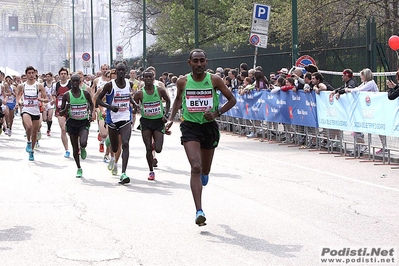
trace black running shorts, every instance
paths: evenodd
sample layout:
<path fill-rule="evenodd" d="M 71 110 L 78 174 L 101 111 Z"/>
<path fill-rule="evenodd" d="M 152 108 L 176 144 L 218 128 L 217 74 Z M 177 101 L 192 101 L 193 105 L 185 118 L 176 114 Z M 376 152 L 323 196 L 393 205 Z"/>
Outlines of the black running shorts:
<path fill-rule="evenodd" d="M 181 139 L 181 145 L 185 142 L 192 141 L 196 141 L 200 143 L 202 149 L 213 149 L 217 147 L 220 139 L 220 134 L 217 122 L 215 121 L 207 123 L 201 124 L 184 121 L 180 125 L 180 129 L 182 134 Z"/>
<path fill-rule="evenodd" d="M 71 135 L 79 135 L 79 133 L 83 130 L 88 130 L 89 132 L 90 125 L 90 121 L 86 119 L 84 120 L 67 119 L 66 124 L 66 132 Z"/>
<path fill-rule="evenodd" d="M 140 130 L 142 131 L 147 130 L 151 130 L 152 132 L 157 131 L 162 132 L 160 133 L 165 133 L 165 123 L 164 123 L 162 118 L 156 119 L 149 119 L 141 117 L 140 120 Z"/>

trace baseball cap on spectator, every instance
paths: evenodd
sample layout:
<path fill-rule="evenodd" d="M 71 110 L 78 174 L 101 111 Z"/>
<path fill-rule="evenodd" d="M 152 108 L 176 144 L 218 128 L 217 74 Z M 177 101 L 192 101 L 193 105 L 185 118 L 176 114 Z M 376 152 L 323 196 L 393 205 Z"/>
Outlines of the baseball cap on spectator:
<path fill-rule="evenodd" d="M 278 71 L 278 73 L 283 74 L 288 74 L 288 69 L 286 68 L 282 68 L 282 69 Z"/>
<path fill-rule="evenodd" d="M 312 64 L 310 64 L 304 67 L 307 72 L 313 73 L 318 72 L 318 67 Z"/>
<path fill-rule="evenodd" d="M 216 72 L 223 73 L 224 71 L 225 70 L 221 67 L 217 67 Z"/>

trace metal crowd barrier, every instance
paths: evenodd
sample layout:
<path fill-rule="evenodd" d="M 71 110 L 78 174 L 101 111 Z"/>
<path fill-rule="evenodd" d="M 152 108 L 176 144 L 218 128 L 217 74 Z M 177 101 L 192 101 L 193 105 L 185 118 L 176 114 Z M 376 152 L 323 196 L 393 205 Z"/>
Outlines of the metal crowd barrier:
<path fill-rule="evenodd" d="M 220 130 L 240 135 L 247 135 L 248 138 L 254 138 L 263 141 L 275 142 L 281 144 L 285 144 L 306 149 L 312 149 L 316 151 L 323 151 L 329 154 L 336 154 L 354 159 L 359 159 L 363 162 L 375 162 L 375 165 L 399 165 L 399 138 L 350 132 L 334 129 L 327 129 L 315 128 L 297 125 L 263 121 L 243 119 L 223 115 L 217 119 Z M 399 169 L 399 167 L 390 167 L 393 169 Z M 377 153 L 380 149 L 382 152 Z"/>

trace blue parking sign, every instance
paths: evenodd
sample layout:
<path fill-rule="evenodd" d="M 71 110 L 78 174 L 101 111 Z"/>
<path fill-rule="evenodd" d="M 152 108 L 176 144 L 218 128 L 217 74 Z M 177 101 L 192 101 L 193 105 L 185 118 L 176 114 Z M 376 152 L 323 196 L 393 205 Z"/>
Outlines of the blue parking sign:
<path fill-rule="evenodd" d="M 266 5 L 255 4 L 254 14 L 254 18 L 255 18 L 263 20 L 269 20 L 270 7 Z"/>

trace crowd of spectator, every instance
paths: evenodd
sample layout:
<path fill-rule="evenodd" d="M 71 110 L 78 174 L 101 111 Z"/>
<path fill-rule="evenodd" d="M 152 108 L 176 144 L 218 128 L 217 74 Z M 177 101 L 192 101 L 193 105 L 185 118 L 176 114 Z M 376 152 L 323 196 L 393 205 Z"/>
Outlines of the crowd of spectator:
<path fill-rule="evenodd" d="M 330 97 L 335 97 L 337 101 L 342 94 L 363 91 L 367 91 L 376 92 L 380 91 L 373 77 L 372 71 L 367 68 L 360 71 L 360 83 L 357 82 L 351 69 L 344 69 L 342 72 L 342 86 L 338 88 L 334 88 L 324 77 L 316 65 L 311 64 L 301 68 L 294 67 L 290 69 L 284 67 L 277 71 L 271 71 L 267 77 L 262 67 L 249 68 L 246 63 L 242 63 L 239 68 L 227 68 L 217 67 L 215 71 L 210 68 L 208 71 L 216 74 L 223 78 L 227 87 L 232 91 L 236 91 L 240 95 L 244 95 L 252 91 L 268 90 L 273 93 L 302 90 L 305 92 L 309 92 L 313 91 L 318 94 L 322 91 L 330 91 Z M 393 100 L 399 96 L 399 70 L 396 74 L 396 82 L 389 78 L 387 82 L 388 94 L 388 99 Z M 362 155 L 367 149 L 364 143 L 364 134 L 360 132 L 353 132 L 352 134 L 358 143 L 351 155 Z M 325 139 L 320 145 L 328 145 L 331 139 L 338 139 L 340 135 L 339 130 L 329 130 L 329 137 L 324 134 Z M 386 145 L 386 137 L 379 135 L 383 148 L 375 152 L 378 154 L 387 152 Z M 250 121 L 253 126 L 253 131 L 247 137 L 255 137 L 255 123 L 258 121 Z M 312 139 L 307 145 L 311 147 L 317 146 Z M 300 137 L 299 144 L 305 144 L 305 139 Z M 288 125 L 283 125 L 286 131 Z M 322 132 L 322 129 L 314 129 Z M 276 128 L 276 125 L 271 126 Z"/>
<path fill-rule="evenodd" d="M 272 93 L 303 90 L 305 92 L 312 92 L 319 93 L 322 91 L 330 91 L 330 96 L 339 100 L 340 96 L 345 93 L 351 93 L 361 91 L 379 91 L 371 70 L 367 68 L 363 69 L 360 73 L 360 83 L 357 82 L 351 69 L 344 69 L 342 73 L 342 86 L 336 89 L 326 81 L 322 73 L 320 73 L 318 67 L 312 64 L 308 65 L 303 68 L 293 67 L 290 69 L 284 67 L 276 71 L 268 71 L 268 77 L 261 66 L 251 68 L 245 63 L 241 63 L 239 68 L 218 67 L 214 70 L 209 68 L 207 71 L 220 76 L 224 81 L 226 85 L 232 92 L 236 91 L 240 95 L 244 95 L 252 91 L 268 90 Z M 173 94 L 175 86 L 178 76 L 172 73 L 164 72 L 158 77 L 158 82 L 163 83 L 169 92 Z M 396 80 L 391 79 L 387 79 L 388 97 L 391 101 L 395 99 L 399 96 L 399 70 L 396 74 Z M 81 71 L 76 72 L 81 75 L 81 82 L 90 88 L 94 80 L 102 75 L 101 70 L 95 74 L 97 75 L 85 74 Z M 19 76 L 8 76 L 7 79 L 11 87 L 15 87 L 26 79 L 25 75 Z M 140 83 L 142 69 L 138 69 L 129 71 L 134 73 L 135 79 Z M 359 132 L 353 133 L 359 144 L 364 143 L 364 135 Z M 41 82 L 46 82 L 46 74 L 39 74 L 37 79 Z M 330 137 L 338 138 L 339 131 L 330 130 Z M 6 80 L 4 73 L 0 72 L 0 82 L 5 82 Z M 55 83 L 59 81 L 59 77 L 56 73 L 51 82 Z M 380 136 L 381 141 L 385 147 L 385 140 L 384 136 Z M 256 132 L 251 132 L 247 137 L 254 137 Z M 307 146 L 315 146 L 314 142 L 310 141 Z M 303 145 L 306 141 L 302 138 L 299 143 Z M 362 147 L 358 152 L 362 153 L 365 151 Z M 384 148 L 376 153 L 384 152 Z M 255 127 L 256 121 L 251 121 Z M 171 100 L 173 101 L 173 95 L 170 95 Z"/>

